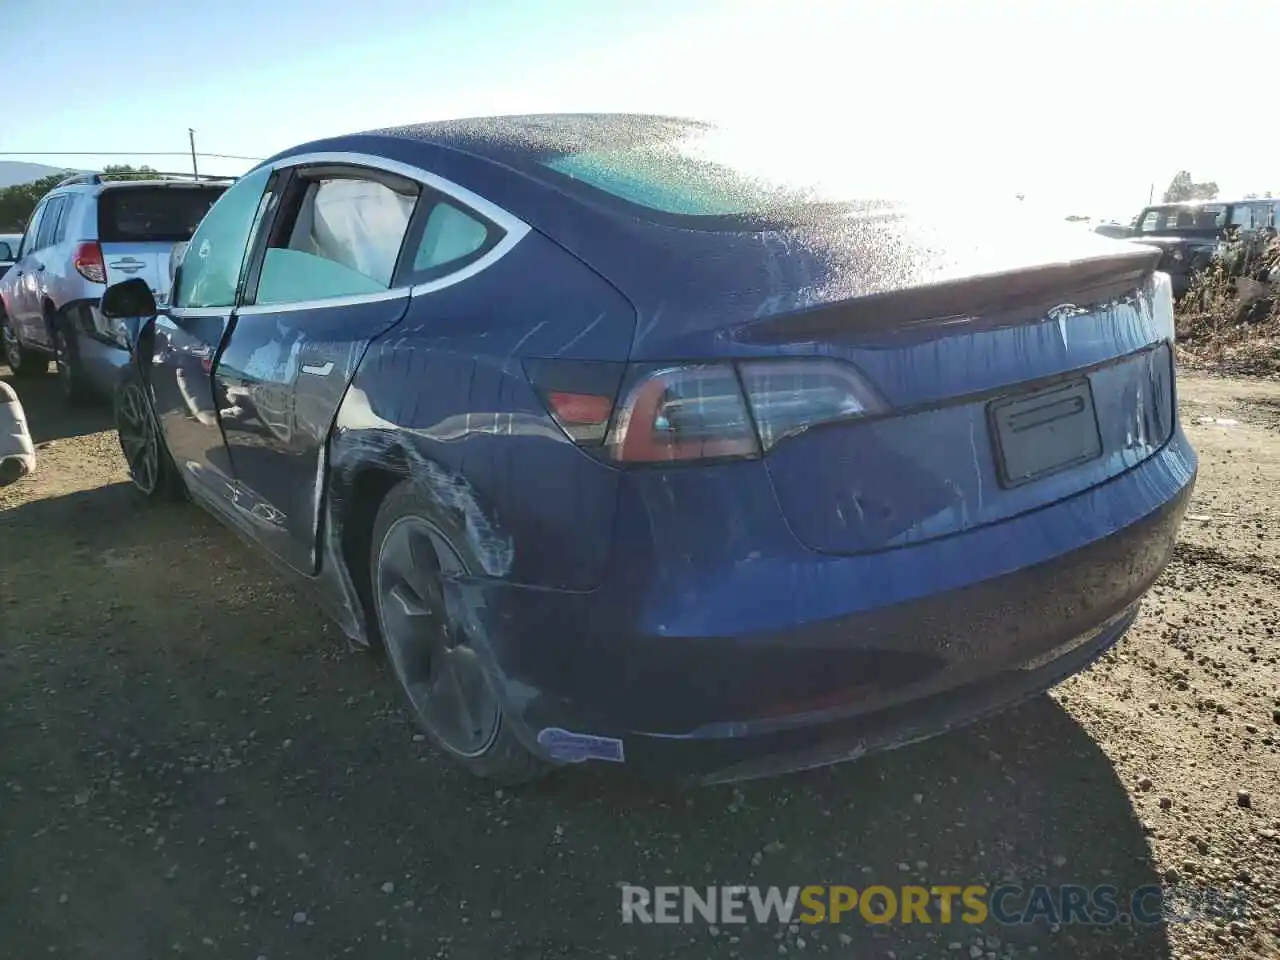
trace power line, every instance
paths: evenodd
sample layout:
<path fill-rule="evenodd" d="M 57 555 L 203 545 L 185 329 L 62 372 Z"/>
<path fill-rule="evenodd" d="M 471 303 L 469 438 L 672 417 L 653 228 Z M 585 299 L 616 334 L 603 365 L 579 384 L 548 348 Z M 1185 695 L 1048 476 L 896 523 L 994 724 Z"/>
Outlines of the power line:
<path fill-rule="evenodd" d="M 26 152 L 8 151 L 0 151 L 0 157 L 36 156 L 41 157 L 66 156 L 180 156 L 185 157 L 190 156 L 190 151 L 30 151 Z M 224 159 L 250 161 L 259 161 L 266 158 L 248 156 L 198 152 L 196 156 L 217 159 Z"/>

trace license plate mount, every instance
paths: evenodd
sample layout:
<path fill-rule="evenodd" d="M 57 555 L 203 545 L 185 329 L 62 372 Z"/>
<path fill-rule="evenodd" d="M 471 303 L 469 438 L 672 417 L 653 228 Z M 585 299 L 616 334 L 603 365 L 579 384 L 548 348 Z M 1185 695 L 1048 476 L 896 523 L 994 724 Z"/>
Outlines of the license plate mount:
<path fill-rule="evenodd" d="M 1103 453 L 1089 378 L 1080 378 L 1030 392 L 1001 398 L 988 403 L 987 412 L 1001 485 L 1007 488 L 1019 486 L 1097 458 Z"/>

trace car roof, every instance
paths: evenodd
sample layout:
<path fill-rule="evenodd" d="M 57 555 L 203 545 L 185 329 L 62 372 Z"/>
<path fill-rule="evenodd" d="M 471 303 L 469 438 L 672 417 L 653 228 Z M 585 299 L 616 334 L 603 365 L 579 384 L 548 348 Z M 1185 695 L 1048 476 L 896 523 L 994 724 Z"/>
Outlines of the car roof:
<path fill-rule="evenodd" d="M 371 135 L 392 137 L 422 142 L 502 162 L 516 160 L 535 161 L 548 154 L 623 147 L 636 143 L 676 139 L 712 126 L 707 122 L 685 117 L 644 114 L 607 113 L 562 113 L 479 117 L 428 122 L 369 131 Z"/>
<path fill-rule="evenodd" d="M 232 181 L 210 180 L 191 181 L 187 180 L 159 179 L 147 179 L 145 180 L 131 180 L 105 181 L 97 185 L 100 189 L 109 190 L 128 189 L 142 187 L 173 187 L 202 188 L 215 187 L 225 189 Z"/>
<path fill-rule="evenodd" d="M 1153 204 L 1149 204 L 1143 209 L 1193 208 L 1212 205 L 1217 206 L 1229 206 L 1247 203 L 1280 203 L 1280 198 L 1251 197 L 1251 198 L 1180 201 Z"/>

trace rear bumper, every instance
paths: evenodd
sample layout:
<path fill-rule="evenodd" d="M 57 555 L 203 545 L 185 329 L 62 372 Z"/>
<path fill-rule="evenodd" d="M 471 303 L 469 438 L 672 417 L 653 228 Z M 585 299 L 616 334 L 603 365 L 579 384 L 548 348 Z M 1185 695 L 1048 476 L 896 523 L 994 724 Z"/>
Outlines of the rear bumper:
<path fill-rule="evenodd" d="M 623 740 L 626 762 L 676 774 L 730 778 L 827 763 L 930 736 L 1042 690 L 1081 668 L 1121 636 L 1135 614 L 1137 602 L 1167 564 L 1194 480 L 1195 454 L 1179 429 L 1161 452 L 1113 480 L 1039 511 L 943 540 L 868 556 L 832 558 L 810 554 L 806 568 L 762 581 L 747 566 L 725 572 L 730 604 L 722 607 L 714 589 L 692 591 L 705 601 L 672 605 L 653 598 L 638 606 L 611 583 L 587 595 L 473 583 L 470 610 L 480 612 L 509 716 L 531 745 L 542 728 L 554 727 Z M 741 628 L 743 608 L 792 619 L 753 631 Z"/>
<path fill-rule="evenodd" d="M 787 773 L 856 759 L 869 753 L 901 747 L 951 731 L 1011 707 L 1046 690 L 1087 667 L 1121 639 L 1138 614 L 1136 602 L 1100 628 L 1066 642 L 1033 661 L 932 693 L 924 693 L 882 709 L 752 736 L 716 740 L 633 737 L 626 742 L 632 764 L 652 766 L 706 783 L 726 782 Z"/>
<path fill-rule="evenodd" d="M 99 300 L 94 298 L 75 301 L 63 307 L 63 312 L 70 320 L 70 327 L 76 335 L 77 358 L 84 377 L 94 391 L 104 396 L 111 396 L 123 370 L 130 365 L 130 355 L 127 349 L 105 333 L 106 325 L 99 309 Z"/>

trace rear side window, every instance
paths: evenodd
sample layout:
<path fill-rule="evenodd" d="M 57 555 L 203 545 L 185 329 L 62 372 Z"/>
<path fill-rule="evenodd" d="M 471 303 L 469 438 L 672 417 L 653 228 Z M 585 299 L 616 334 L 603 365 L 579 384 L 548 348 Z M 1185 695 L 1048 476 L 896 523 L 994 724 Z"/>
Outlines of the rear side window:
<path fill-rule="evenodd" d="M 409 264 L 408 281 L 414 283 L 427 282 L 454 272 L 483 256 L 501 239 L 504 231 L 479 215 L 440 198 L 431 205 L 415 227 L 410 248 L 414 252 Z"/>
<path fill-rule="evenodd" d="M 205 186 L 197 187 L 159 187 L 117 188 L 104 190 L 98 198 L 98 239 L 104 243 L 145 242 L 174 242 L 189 241 L 203 218 L 226 187 Z"/>
<path fill-rule="evenodd" d="M 381 292 L 389 288 L 417 198 L 417 192 L 400 192 L 381 182 L 346 176 L 317 179 L 306 183 L 295 211 L 284 210 L 282 216 L 294 215 L 287 238 L 278 238 L 264 255 L 255 301 L 259 305 L 292 303 Z"/>
<path fill-rule="evenodd" d="M 48 200 L 32 249 L 43 250 L 53 245 L 59 222 L 66 198 L 59 195 Z"/>

